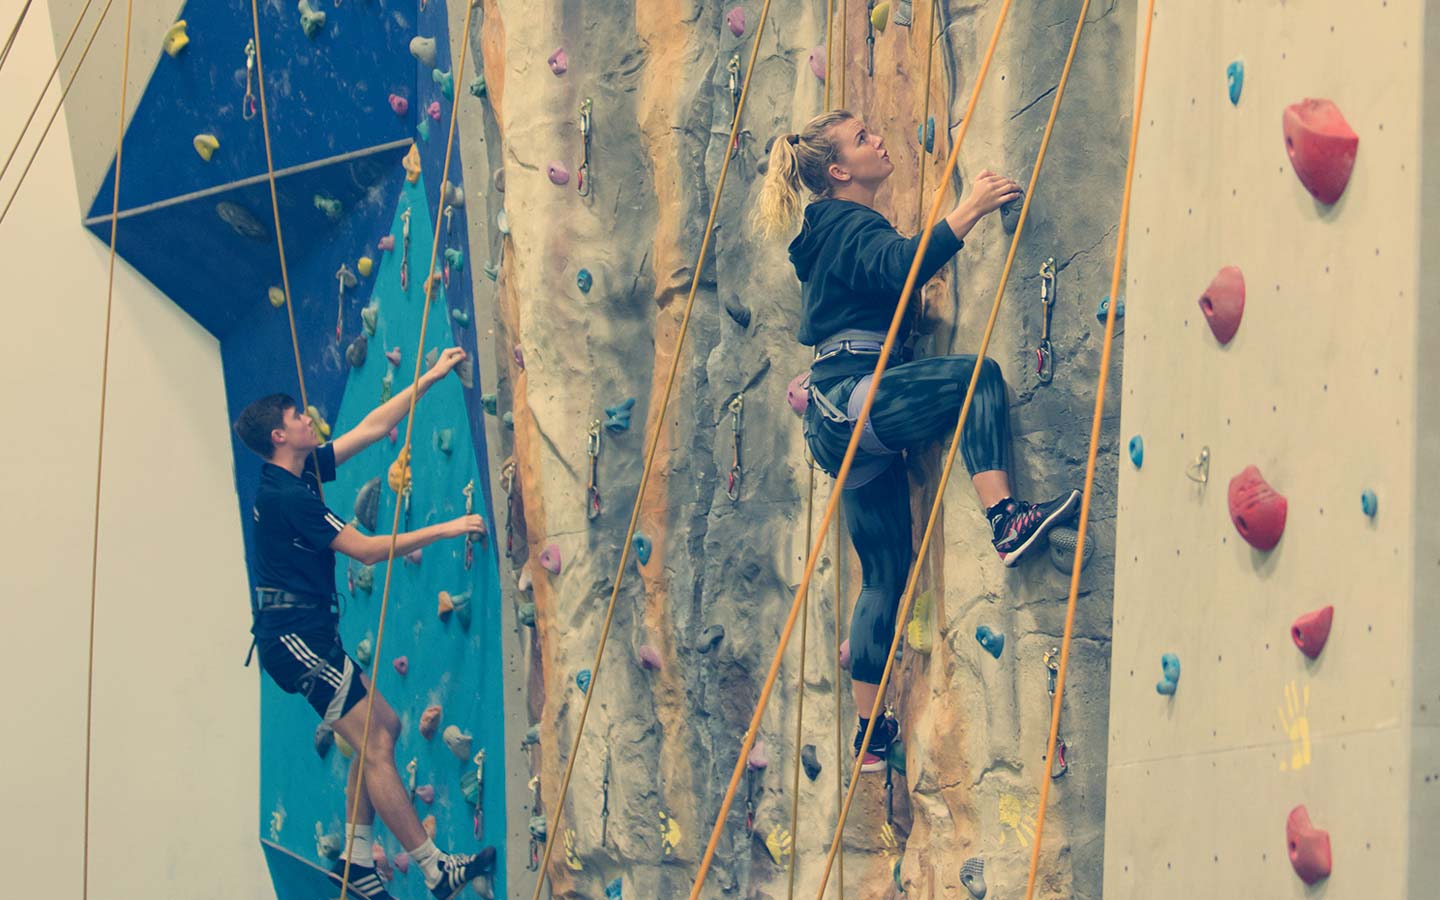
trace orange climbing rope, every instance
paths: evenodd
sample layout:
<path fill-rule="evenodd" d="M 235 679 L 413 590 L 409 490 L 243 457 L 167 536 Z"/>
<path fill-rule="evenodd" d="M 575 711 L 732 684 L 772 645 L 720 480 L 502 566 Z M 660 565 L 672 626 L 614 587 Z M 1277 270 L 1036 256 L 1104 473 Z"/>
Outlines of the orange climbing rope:
<path fill-rule="evenodd" d="M 51 85 L 79 29 L 81 23 L 88 12 L 94 0 L 87 0 L 78 16 L 41 89 L 34 104 L 23 125 L 14 145 L 9 152 L 3 165 L 0 165 L 0 179 L 4 176 L 34 118 L 36 113 Z M 8 55 L 10 45 L 7 41 L 4 54 Z M 0 64 L 3 64 L 3 58 L 0 58 Z M 12 32 L 11 41 L 15 36 Z M 105 9 L 108 11 L 109 3 Z M 103 13 L 100 20 L 103 21 Z"/>
<path fill-rule="evenodd" d="M 834 526 L 835 554 L 835 573 L 833 682 L 835 694 L 834 714 L 836 759 L 840 760 L 843 750 L 843 694 L 840 688 L 841 680 L 840 652 L 842 643 L 843 595 L 842 571 L 843 563 L 840 521 L 837 515 Z M 825 106 L 825 112 L 831 111 L 831 57 L 833 46 L 834 0 L 827 0 Z M 837 810 L 840 804 L 844 788 L 843 772 L 840 766 L 835 765 Z M 844 898 L 844 861 L 842 848 L 839 860 L 838 896 Z M 798 835 L 792 834 L 792 838 L 798 842 Z"/>
<path fill-rule="evenodd" d="M 448 180 L 458 118 L 459 102 L 452 100 L 445 154 L 442 165 L 430 260 L 424 285 L 425 299 L 411 385 L 411 394 L 404 439 L 398 457 L 402 464 L 401 487 L 410 481 L 410 461 L 416 409 L 419 395 L 418 386 L 422 372 L 426 333 L 433 296 Z M 403 504 L 397 499 L 392 524 L 374 648 L 374 659 L 381 659 L 385 626 Z M 354 823 L 364 783 L 365 764 L 378 680 L 378 668 L 371 675 L 371 689 L 367 694 L 365 719 L 357 758 L 358 768 L 357 786 L 348 821 Z M 345 897 L 351 866 L 350 853 L 347 845 L 342 875 L 341 898 Z M 466 12 L 460 34 L 468 36 L 476 3 L 466 3 Z M 461 51 L 453 80 L 462 83 L 468 53 Z"/>
<path fill-rule="evenodd" d="M 54 122 L 63 106 L 64 102 L 76 80 L 114 0 L 107 1 L 83 50 L 80 58 L 65 84 L 59 99 L 18 179 L 10 197 L 0 214 L 0 222 L 2 222 L 13 204 Z M 7 170 L 22 141 L 31 121 L 28 117 L 25 125 L 0 170 L 0 177 Z M 43 99 L 45 91 L 43 89 L 36 103 L 36 108 Z M 59 62 L 57 58 L 56 69 L 58 70 Z M 33 119 L 34 109 L 30 115 Z M 70 45 L 67 39 L 66 48 Z"/>
<path fill-rule="evenodd" d="M 845 108 L 846 101 L 845 82 L 845 74 L 847 70 L 848 46 L 848 11 L 846 7 L 849 0 L 840 0 L 840 47 L 837 53 L 837 58 L 840 64 L 839 69 L 840 74 L 838 98 L 838 104 L 841 109 Z M 827 82 L 831 71 L 827 66 Z"/>
<path fill-rule="evenodd" d="M 92 761 L 93 741 L 93 709 L 95 662 L 95 632 L 98 580 L 98 557 L 106 411 L 108 392 L 108 371 L 113 305 L 119 201 L 127 93 L 129 53 L 134 0 L 127 0 L 125 28 L 122 52 L 121 81 L 112 200 L 112 208 L 102 362 L 92 547 L 87 659 L 84 797 L 84 811 L 82 831 L 82 898 L 88 898 Z"/>
<path fill-rule="evenodd" d="M 1063 635 L 1045 759 L 1053 759 L 1057 738 L 1084 555 L 1085 545 L 1113 342 L 1117 302 L 1109 303 L 1100 362 L 1085 478 Z M 1137 75 L 1136 93 L 1111 285 L 1110 298 L 1118 297 L 1128 228 L 1130 203 L 1154 15 L 1155 0 L 1148 0 L 1140 64 Z M 1033 900 L 1051 779 L 1046 765 L 1041 791 L 1026 887 L 1026 900 Z"/>
<path fill-rule="evenodd" d="M 26 0 L 0 52 L 0 68 L 2 68 L 9 55 L 19 31 L 28 14 L 32 0 Z"/>
<path fill-rule="evenodd" d="M 1012 238 L 990 313 L 976 356 L 981 360 L 985 357 L 1024 229 L 1035 190 L 1078 48 L 1090 0 L 1083 0 L 1075 30 L 1026 190 L 1015 233 Z M 978 364 L 972 373 L 916 559 L 924 560 L 943 502 L 944 493 L 955 461 L 981 369 Z M 907 620 L 920 571 L 919 564 L 912 566 L 902 595 L 896 619 L 897 623 L 871 714 L 861 745 L 866 747 L 874 730 L 903 630 L 900 624 Z M 859 783 L 858 768 L 852 775 L 850 788 L 841 812 L 817 898 L 822 897 L 834 854 L 843 837 L 844 825 Z M 965 123 L 969 121 L 1010 5 L 1010 0 L 1006 1 L 1000 12 L 958 140 L 963 140 Z M 932 227 L 937 216 L 942 193 L 937 193 L 937 200 L 926 226 L 926 233 Z M 954 149 L 943 181 L 948 182 L 956 158 Z"/>
<path fill-rule="evenodd" d="M 925 173 L 930 153 L 926 148 L 927 136 L 933 140 L 933 135 L 930 130 L 931 88 L 935 45 L 935 33 L 938 14 L 937 4 L 940 0 L 932 0 L 930 7 L 930 20 L 926 54 L 925 93 L 922 113 L 920 119 L 919 162 L 919 185 L 917 191 L 917 227 L 923 219 L 924 207 Z"/>
<path fill-rule="evenodd" d="M 788 878 L 787 898 L 793 900 L 799 848 L 794 844 L 798 839 L 799 800 L 800 776 L 802 767 L 801 750 L 803 743 L 804 702 L 805 698 L 805 675 L 808 638 L 808 601 L 801 609 L 801 633 L 799 669 L 797 679 L 798 686 L 793 769 L 790 837 L 791 845 Z M 816 476 L 814 460 L 809 460 L 805 547 L 811 544 L 813 532 L 813 513 Z"/>
<path fill-rule="evenodd" d="M 652 418 L 655 423 L 626 533 L 621 545 L 621 552 L 591 672 L 591 686 L 585 693 L 575 733 L 553 814 L 547 824 L 545 848 L 532 900 L 539 900 L 547 879 L 547 872 L 572 777 L 592 700 L 596 696 L 604 650 L 607 643 L 644 497 L 664 427 L 666 414 L 682 357 L 679 351 L 684 345 L 699 285 L 733 154 L 726 153 L 720 170 L 686 302 L 659 410 Z M 735 145 L 772 0 L 764 0 L 739 99 L 736 104 L 727 148 Z"/>

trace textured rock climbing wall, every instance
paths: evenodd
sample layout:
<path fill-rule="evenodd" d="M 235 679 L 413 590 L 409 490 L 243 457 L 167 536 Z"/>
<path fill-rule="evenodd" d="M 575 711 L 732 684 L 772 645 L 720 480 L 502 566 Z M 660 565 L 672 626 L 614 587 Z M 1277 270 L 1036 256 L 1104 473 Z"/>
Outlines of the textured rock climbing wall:
<path fill-rule="evenodd" d="M 800 430 L 784 399 L 786 382 L 809 362 L 794 340 L 800 294 L 782 244 L 765 244 L 747 226 L 766 137 L 795 128 L 821 108 L 822 90 L 806 58 L 824 39 L 824 3 L 778 4 L 772 12 L 686 344 L 676 351 L 678 328 L 732 119 L 726 67 L 734 52 L 747 62 L 761 4 L 747 1 L 744 38 L 725 27 L 733 3 L 669 1 L 586 7 L 574 2 L 485 0 L 469 46 L 487 76 L 483 104 L 465 119 L 467 182 L 504 186 L 470 204 L 473 259 L 493 265 L 492 321 L 498 397 L 496 482 L 510 488 L 511 556 L 508 596 L 536 622 L 509 635 L 512 709 L 538 732 L 528 771 L 538 778 L 538 798 L 511 812 L 513 841 L 533 813 L 551 814 L 584 697 L 575 676 L 591 667 L 649 434 L 663 435 L 638 525 L 654 546 L 648 564 L 628 563 L 615 619 L 550 872 L 557 896 L 598 897 L 618 877 L 627 897 L 673 897 L 688 891 L 804 562 L 807 473 Z M 911 895 L 959 897 L 961 861 L 982 856 L 993 892 L 1018 893 L 1029 859 L 1049 715 L 1045 653 L 1060 641 L 1068 579 L 1044 560 L 1010 572 L 996 560 L 977 500 L 958 474 L 920 588 L 933 594 L 930 655 L 907 649 L 892 700 L 907 729 L 909 783 L 896 773 L 893 824 L 886 823 L 883 778 L 867 777 L 848 826 L 845 897 L 892 897 L 895 870 Z M 1097 304 L 1108 287 L 1130 106 L 1132 10 L 1114 3 L 1095 3 L 991 351 L 1011 384 L 1018 493 L 1037 499 L 1080 484 L 1098 360 Z M 1096 557 L 1085 578 L 1063 725 L 1071 769 L 1053 791 L 1038 897 L 1100 896 L 1117 396 L 1111 398 L 1095 505 Z M 961 155 L 962 178 L 987 166 L 1027 178 L 1081 3 L 1017 4 Z M 922 116 L 928 5 L 917 3 L 912 27 L 893 25 L 874 39 L 874 77 L 868 75 L 865 4 L 849 3 L 845 101 L 886 137 L 899 167 L 880 204 L 907 232 L 917 227 L 919 155 L 913 135 Z M 761 727 L 771 766 L 742 786 L 704 895 L 780 896 L 786 874 L 764 847 L 774 827 L 788 828 L 798 645 Z M 801 894 L 814 891 L 835 816 L 833 633 L 835 560 L 827 548 L 812 595 L 805 742 L 816 744 L 823 772 L 801 783 Z M 974 352 L 1008 246 L 997 219 L 977 227 L 956 264 L 927 291 L 933 324 L 925 352 Z M 931 102 L 940 127 L 927 175 L 933 189 L 1001 4 L 942 3 Z M 1036 382 L 1033 349 L 1041 337 L 1038 266 L 1052 256 L 1059 270 L 1054 384 Z M 587 520 L 587 427 L 628 397 L 637 398 L 629 431 L 603 431 L 597 473 L 604 511 Z M 917 522 L 923 521 L 943 456 L 939 449 L 911 456 Z M 583 148 L 577 113 L 585 97 L 594 102 L 590 197 L 576 191 Z M 743 392 L 743 473 L 734 502 L 725 493 L 735 445 L 730 401 Z M 982 623 L 1008 635 L 1004 655 L 992 660 L 971 636 Z M 846 541 L 841 602 L 848 611 L 859 575 Z M 680 353 L 675 398 L 660 420 L 665 373 Z M 700 635 L 718 624 L 726 637 L 703 653 Z M 546 60 L 563 47 L 569 68 L 557 76 Z M 547 547 L 563 562 L 557 575 L 539 564 Z M 847 753 L 854 716 L 842 681 Z M 557 162 L 573 175 L 563 186 L 548 177 Z M 641 668 L 642 650 L 659 658 L 658 671 Z M 747 833 L 746 794 L 754 801 L 754 834 Z M 587 293 L 576 281 L 582 267 L 594 278 Z M 513 481 L 502 478 L 503 458 L 513 458 Z M 816 513 L 830 492 L 820 475 Z"/>
<path fill-rule="evenodd" d="M 1420 190 L 1422 134 L 1434 130 L 1433 100 L 1423 88 L 1425 33 L 1434 49 L 1434 4 L 1378 1 L 1358 4 L 1249 4 L 1242 16 L 1200 5 L 1167 4 L 1157 13 L 1137 175 L 1129 269 L 1130 317 L 1122 437 L 1144 436 L 1144 467 L 1121 463 L 1105 865 L 1107 895 L 1119 898 L 1240 894 L 1267 897 L 1311 896 L 1288 860 L 1287 817 L 1299 804 L 1329 837 L 1334 872 L 1319 890 L 1328 898 L 1430 896 L 1436 877 L 1436 685 L 1429 644 L 1434 632 L 1434 507 L 1433 288 L 1424 276 L 1422 223 L 1435 220 L 1433 174 Z M 1288 157 L 1281 121 L 1287 106 L 1306 98 L 1333 100 L 1360 141 L 1352 178 L 1337 204 L 1321 204 L 1301 185 Z M 1247 545 L 1230 521 L 1226 494 L 1232 478 L 1252 464 L 1288 502 L 1283 537 L 1268 553 Z M 1226 346 L 1213 335 L 1196 301 L 1222 265 L 1243 270 L 1246 296 L 1238 331 Z M 1290 638 L 1294 619 L 1333 605 L 1328 643 L 1312 662 Z M 1173 697 L 1156 694 L 1162 653 L 1176 654 L 1183 673 Z M 1227 95 L 1226 66 L 1241 60 L 1246 78 L 1237 105 Z M 1209 483 L 1192 482 L 1185 473 L 1204 447 L 1209 451 Z M 1263 525 L 1263 512 L 1247 508 L 1247 527 Z M 1375 492 L 1374 516 L 1361 507 L 1366 490 Z"/>

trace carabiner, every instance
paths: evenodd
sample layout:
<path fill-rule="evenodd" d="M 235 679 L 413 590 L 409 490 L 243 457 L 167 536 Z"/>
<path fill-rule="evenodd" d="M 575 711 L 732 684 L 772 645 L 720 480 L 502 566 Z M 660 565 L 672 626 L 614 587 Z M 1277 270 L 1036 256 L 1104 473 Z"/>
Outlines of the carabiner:
<path fill-rule="evenodd" d="M 589 197 L 593 192 L 590 177 L 590 164 L 592 117 L 593 104 L 591 98 L 587 97 L 582 102 L 580 106 L 580 129 L 583 143 L 582 152 L 582 162 L 578 172 L 577 181 L 577 192 L 582 197 Z"/>
<path fill-rule="evenodd" d="M 1036 350 L 1038 380 L 1043 384 L 1050 384 L 1053 380 L 1054 369 L 1053 358 L 1053 349 L 1051 343 L 1048 339 L 1044 339 Z"/>
<path fill-rule="evenodd" d="M 245 49 L 246 59 L 246 85 L 245 94 L 242 103 L 242 119 L 246 121 L 252 120 L 257 113 L 256 102 L 256 96 L 253 91 L 253 77 L 256 67 L 256 46 L 253 38 L 247 41 Z"/>
<path fill-rule="evenodd" d="M 739 495 L 739 483 L 743 474 L 741 462 L 742 418 L 743 406 L 743 392 L 734 397 L 728 407 L 733 416 L 732 427 L 734 438 L 734 449 L 733 462 L 728 476 L 726 492 L 729 499 L 733 502 L 738 501 Z"/>
<path fill-rule="evenodd" d="M 588 429 L 587 452 L 590 461 L 589 466 L 589 483 L 587 487 L 587 498 L 586 511 L 587 519 L 592 521 L 600 515 L 602 510 L 601 497 L 597 483 L 598 467 L 598 458 L 600 454 L 600 436 L 601 422 L 598 418 L 591 421 Z"/>

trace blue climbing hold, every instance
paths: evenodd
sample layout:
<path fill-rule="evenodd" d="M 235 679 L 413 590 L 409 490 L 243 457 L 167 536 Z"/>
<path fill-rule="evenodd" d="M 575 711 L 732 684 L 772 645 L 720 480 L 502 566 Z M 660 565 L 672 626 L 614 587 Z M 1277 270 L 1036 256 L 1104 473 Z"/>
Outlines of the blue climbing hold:
<path fill-rule="evenodd" d="M 591 669 L 582 669 L 576 675 L 576 683 L 582 693 L 588 693 L 588 689 L 591 683 L 592 677 Z"/>
<path fill-rule="evenodd" d="M 653 546 L 651 540 L 642 533 L 636 532 L 632 538 L 632 545 L 637 559 L 642 566 L 648 564 L 651 557 Z"/>
<path fill-rule="evenodd" d="M 1377 496 L 1373 490 L 1367 489 L 1362 492 L 1361 503 L 1362 501 L 1362 510 L 1366 516 L 1372 518 L 1377 514 L 1378 506 L 1378 500 Z"/>
<path fill-rule="evenodd" d="M 498 404 L 498 395 L 495 393 L 483 393 L 481 399 L 482 407 L 486 413 L 493 416 L 497 414 Z"/>
<path fill-rule="evenodd" d="M 1244 63 L 1240 60 L 1236 60 L 1229 63 L 1226 70 L 1229 98 L 1233 105 L 1238 105 L 1243 88 L 1244 80 Z"/>
<path fill-rule="evenodd" d="M 615 877 L 605 888 L 605 894 L 606 900 L 623 900 L 622 895 L 622 877 Z"/>
<path fill-rule="evenodd" d="M 996 632 L 986 625 L 981 625 L 976 628 L 975 636 L 977 640 L 986 651 L 995 658 L 999 659 L 1003 652 L 1005 640 L 1003 633 Z"/>
<path fill-rule="evenodd" d="M 935 141 L 935 120 L 933 116 L 928 118 L 926 122 L 921 125 L 917 126 L 917 142 L 922 145 L 926 153 L 933 153 Z"/>
<path fill-rule="evenodd" d="M 1110 306 L 1110 298 L 1106 297 L 1100 301 L 1097 307 L 1096 319 L 1102 323 L 1106 322 Z M 1125 298 L 1122 296 L 1116 305 L 1115 310 L 1115 315 L 1116 319 L 1120 319 L 1124 317 L 1125 313 Z"/>
<path fill-rule="evenodd" d="M 583 293 L 588 294 L 593 285 L 593 277 L 589 270 L 583 268 L 578 271 L 576 278 L 578 288 Z"/>
<path fill-rule="evenodd" d="M 1171 652 L 1162 655 L 1161 661 L 1163 677 L 1156 685 L 1156 689 L 1159 694 L 1169 696 L 1175 694 L 1180 676 L 1180 663 L 1177 656 Z"/>
<path fill-rule="evenodd" d="M 632 396 L 619 405 L 605 409 L 606 420 L 604 426 L 608 431 L 625 431 L 629 429 L 631 414 L 636 401 Z"/>
<path fill-rule="evenodd" d="M 1144 451 L 1143 438 L 1137 434 L 1130 439 L 1129 444 L 1129 454 L 1133 464 L 1136 468 L 1140 468 L 1143 464 Z"/>

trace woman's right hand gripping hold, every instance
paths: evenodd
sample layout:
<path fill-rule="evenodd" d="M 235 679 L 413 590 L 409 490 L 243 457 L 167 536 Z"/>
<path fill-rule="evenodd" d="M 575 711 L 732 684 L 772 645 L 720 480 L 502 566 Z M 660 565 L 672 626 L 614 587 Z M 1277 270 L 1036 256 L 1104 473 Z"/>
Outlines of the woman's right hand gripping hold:
<path fill-rule="evenodd" d="M 983 169 L 972 182 L 969 194 L 963 198 L 945 218 L 956 237 L 962 240 L 983 216 L 997 210 L 1005 204 L 1022 196 L 1022 189 L 1014 180 Z"/>

